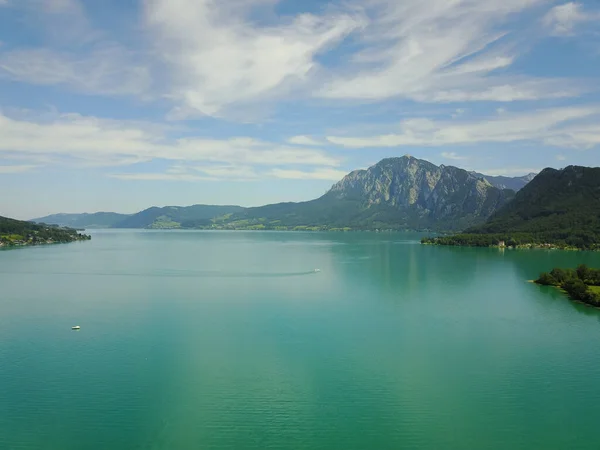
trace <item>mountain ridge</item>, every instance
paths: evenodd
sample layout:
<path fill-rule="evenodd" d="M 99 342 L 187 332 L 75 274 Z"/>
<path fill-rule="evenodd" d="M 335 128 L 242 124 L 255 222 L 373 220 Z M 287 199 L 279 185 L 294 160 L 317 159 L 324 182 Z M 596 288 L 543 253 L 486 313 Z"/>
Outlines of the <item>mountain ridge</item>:
<path fill-rule="evenodd" d="M 130 216 L 130 214 L 123 214 L 111 212 L 97 212 L 93 213 L 59 213 L 29 220 L 32 222 L 41 223 L 45 223 L 62 226 L 77 228 L 83 228 L 87 227 L 94 228 L 110 228 L 115 224 L 124 219 Z"/>
<path fill-rule="evenodd" d="M 98 213 L 69 218 L 69 224 L 63 214 L 48 216 L 33 220 L 72 226 L 84 227 L 93 220 L 97 221 L 100 214 L 116 214 L 101 222 L 108 228 L 190 228 L 245 229 L 404 229 L 453 231 L 481 223 L 515 194 L 511 190 L 495 187 L 486 176 L 456 167 L 443 165 L 438 166 L 428 161 L 406 155 L 401 157 L 383 159 L 369 168 L 352 171 L 319 198 L 303 202 L 285 202 L 249 208 L 238 206 L 205 205 L 152 207 L 131 215 L 119 215 L 115 213 Z"/>
<path fill-rule="evenodd" d="M 193 228 L 208 225 L 213 218 L 220 216 L 234 213 L 243 209 L 243 207 L 227 205 L 206 205 L 198 204 L 185 207 L 179 206 L 151 207 L 130 216 L 114 225 L 113 228 Z"/>
<path fill-rule="evenodd" d="M 497 176 L 491 176 L 480 173 L 473 171 L 471 171 L 472 174 L 478 177 L 486 179 L 489 183 L 498 188 L 503 189 L 511 189 L 517 192 L 533 180 L 537 174 L 532 172 L 526 175 L 517 177 Z"/>
<path fill-rule="evenodd" d="M 516 194 L 514 199 L 499 209 L 483 224 L 466 229 L 462 234 L 440 238 L 426 239 L 426 243 L 438 243 L 444 245 L 463 245 L 486 246 L 495 245 L 520 246 L 569 247 L 587 249 L 600 249 L 600 167 L 594 168 L 579 166 L 569 166 L 562 169 L 545 168 L 529 184 Z"/>

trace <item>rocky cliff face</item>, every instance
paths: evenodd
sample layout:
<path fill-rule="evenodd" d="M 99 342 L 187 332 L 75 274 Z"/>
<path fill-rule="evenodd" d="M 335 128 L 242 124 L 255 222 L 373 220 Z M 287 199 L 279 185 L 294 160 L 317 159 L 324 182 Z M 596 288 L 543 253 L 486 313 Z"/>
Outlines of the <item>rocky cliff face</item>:
<path fill-rule="evenodd" d="M 511 189 L 516 192 L 524 187 L 536 177 L 537 173 L 530 173 L 524 176 L 515 177 L 497 176 L 490 176 L 475 172 L 469 172 L 478 178 L 485 178 L 491 185 L 500 189 Z"/>
<path fill-rule="evenodd" d="M 437 166 L 429 162 L 408 156 L 385 159 L 366 170 L 354 171 L 332 187 L 325 197 L 340 201 L 349 200 L 359 203 L 364 211 L 382 208 L 395 210 L 405 219 L 407 228 L 453 230 L 484 222 L 496 210 L 514 196 L 514 192 L 496 188 L 487 181 L 465 170 L 450 166 Z"/>

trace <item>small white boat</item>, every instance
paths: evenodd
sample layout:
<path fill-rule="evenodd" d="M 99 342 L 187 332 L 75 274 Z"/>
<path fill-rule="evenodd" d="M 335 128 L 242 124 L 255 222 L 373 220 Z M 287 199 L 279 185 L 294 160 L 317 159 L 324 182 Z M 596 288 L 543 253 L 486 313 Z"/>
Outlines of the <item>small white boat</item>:
<path fill-rule="evenodd" d="M 72 329 L 73 330 L 80 330 L 80 326 L 78 324 L 77 326 L 73 326 Z"/>
<path fill-rule="evenodd" d="M 322 270 L 318 269 L 315 268 L 314 270 L 315 274 L 316 272 L 320 272 Z"/>

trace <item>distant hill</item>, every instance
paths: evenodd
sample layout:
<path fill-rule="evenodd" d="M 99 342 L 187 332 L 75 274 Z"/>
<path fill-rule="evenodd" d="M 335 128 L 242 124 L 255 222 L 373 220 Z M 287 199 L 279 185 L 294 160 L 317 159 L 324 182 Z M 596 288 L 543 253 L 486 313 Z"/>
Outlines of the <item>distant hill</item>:
<path fill-rule="evenodd" d="M 592 168 L 577 166 L 570 166 L 560 170 L 549 168 L 545 169 L 520 191 L 516 195 L 514 199 L 496 212 L 485 224 L 467 229 L 463 234 L 439 239 L 437 243 L 453 245 L 493 245 L 502 239 L 507 245 L 550 244 L 561 247 L 600 248 L 600 168 Z"/>
<path fill-rule="evenodd" d="M 459 230 L 483 222 L 498 208 L 514 197 L 514 191 L 498 189 L 485 180 L 462 169 L 450 166 L 437 166 L 429 162 L 408 156 L 399 158 L 387 158 L 366 170 L 354 171 L 337 183 L 321 198 L 307 202 L 297 203 L 284 203 L 246 209 L 216 223 L 225 228 L 286 229 L 334 229 L 338 228 L 365 229 Z"/>
<path fill-rule="evenodd" d="M 237 206 L 194 205 L 186 207 L 177 206 L 157 207 L 152 207 L 127 217 L 113 225 L 114 228 L 202 228 L 212 225 L 212 219 L 216 217 L 226 217 L 231 214 L 242 211 L 244 208 Z"/>
<path fill-rule="evenodd" d="M 492 177 L 451 166 L 437 166 L 429 162 L 408 156 L 385 159 L 366 170 L 358 170 L 350 173 L 337 183 L 323 196 L 314 200 L 297 203 L 281 203 L 252 208 L 245 208 L 238 206 L 216 206 L 208 205 L 152 207 L 132 215 L 109 213 L 81 214 L 59 214 L 34 220 L 79 228 L 165 228 L 252 229 L 352 229 L 363 230 L 386 229 L 401 229 L 455 231 L 483 223 L 489 216 L 514 196 L 514 191 L 506 188 L 521 189 L 530 179 L 532 175 L 514 178 L 504 177 Z"/>
<path fill-rule="evenodd" d="M 49 224 L 53 224 L 64 227 L 80 228 L 109 228 L 129 217 L 129 215 L 110 212 L 96 212 L 98 213 L 66 214 L 64 213 L 51 215 L 31 220 L 34 222 L 40 222 Z"/>
<path fill-rule="evenodd" d="M 45 224 L 37 224 L 25 221 L 22 221 L 4 217 L 0 217 L 0 247 L 29 245 L 72 242 L 78 240 L 87 240 L 91 237 L 78 233 L 75 229 L 62 228 Z"/>
<path fill-rule="evenodd" d="M 535 173 L 531 173 L 527 175 L 519 177 L 491 176 L 475 172 L 470 172 L 475 176 L 479 178 L 484 178 L 492 185 L 500 189 L 510 189 L 516 192 L 526 186 L 536 175 Z"/>

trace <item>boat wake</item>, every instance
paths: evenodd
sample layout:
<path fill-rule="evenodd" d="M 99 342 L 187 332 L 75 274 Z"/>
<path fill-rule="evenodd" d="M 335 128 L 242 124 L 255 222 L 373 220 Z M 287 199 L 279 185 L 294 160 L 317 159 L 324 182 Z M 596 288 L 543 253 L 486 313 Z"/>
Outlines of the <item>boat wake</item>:
<path fill-rule="evenodd" d="M 309 271 L 293 272 L 256 272 L 234 271 L 206 270 L 167 269 L 138 272 L 108 271 L 95 272 L 57 271 L 31 272 L 21 271 L 9 271 L 1 273 L 14 274 L 44 275 L 87 276 L 122 277 L 154 277 L 177 278 L 268 278 L 293 277 L 313 275 L 322 271 L 319 269 L 314 269 Z"/>

